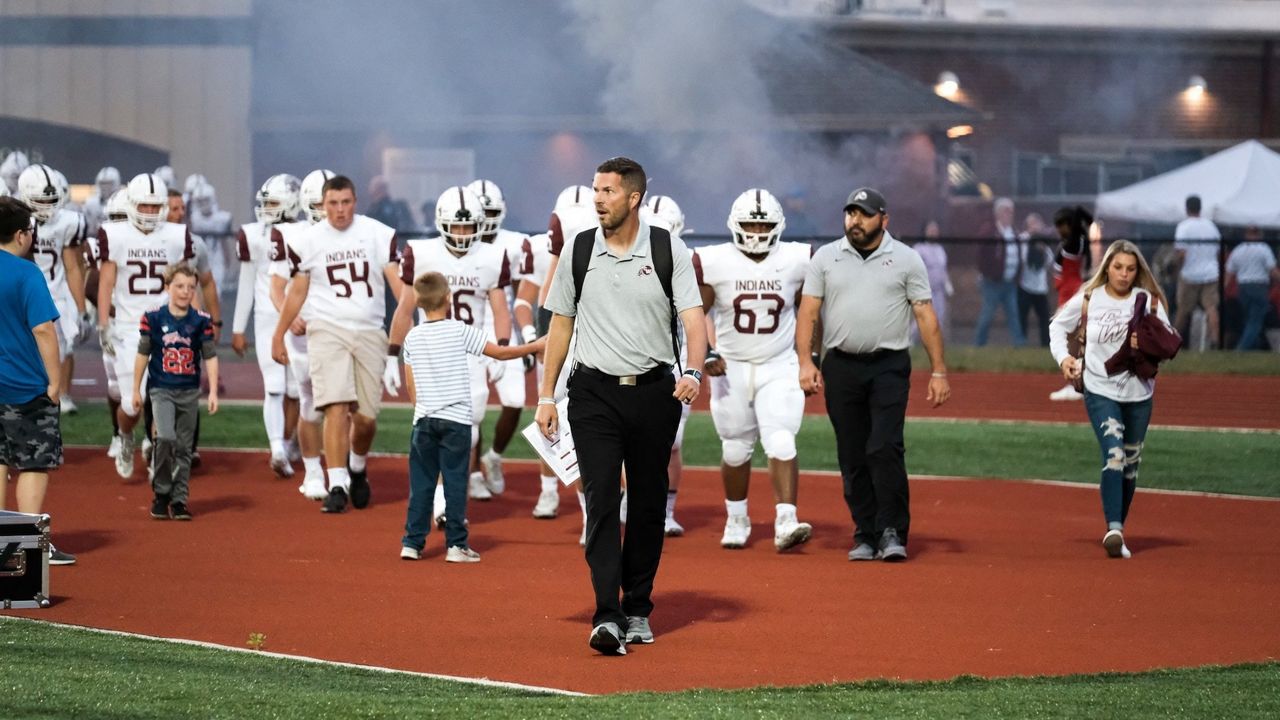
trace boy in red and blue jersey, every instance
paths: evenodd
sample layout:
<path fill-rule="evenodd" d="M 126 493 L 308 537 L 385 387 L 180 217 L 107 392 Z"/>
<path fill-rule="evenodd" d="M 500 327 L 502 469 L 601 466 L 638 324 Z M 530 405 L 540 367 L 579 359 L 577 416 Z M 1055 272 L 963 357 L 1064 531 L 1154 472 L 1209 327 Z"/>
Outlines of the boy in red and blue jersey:
<path fill-rule="evenodd" d="M 192 440 L 196 427 L 201 380 L 201 360 L 206 364 L 209 380 L 208 410 L 211 415 L 217 412 L 218 367 L 212 317 L 191 306 L 198 279 L 195 270 L 185 263 L 176 263 L 166 270 L 164 280 L 169 302 L 144 314 L 140 323 L 139 359 L 135 364 L 133 398 L 134 407 L 141 407 L 144 374 L 148 374 L 147 386 L 155 417 L 155 443 L 151 461 L 152 486 L 154 494 L 151 515 L 156 519 L 191 520 L 192 516 L 187 506 Z"/>

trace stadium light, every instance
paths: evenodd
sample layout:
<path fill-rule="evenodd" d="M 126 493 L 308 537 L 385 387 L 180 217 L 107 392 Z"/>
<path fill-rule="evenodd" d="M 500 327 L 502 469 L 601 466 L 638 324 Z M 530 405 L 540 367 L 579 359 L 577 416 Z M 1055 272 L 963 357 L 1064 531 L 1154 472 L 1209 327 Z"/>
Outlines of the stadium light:
<path fill-rule="evenodd" d="M 954 98 L 959 91 L 960 87 L 959 80 L 955 73 L 948 71 L 944 71 L 939 74 L 936 85 L 934 87 L 935 93 L 940 96 L 949 99 Z"/>
<path fill-rule="evenodd" d="M 1200 75 L 1192 75 L 1189 79 L 1185 93 L 1188 98 L 1192 100 L 1197 100 L 1203 97 L 1207 90 L 1207 81 Z"/>
<path fill-rule="evenodd" d="M 952 127 L 947 130 L 946 134 L 949 139 L 956 139 L 970 135 L 974 132 L 974 128 L 970 125 L 958 125 Z"/>

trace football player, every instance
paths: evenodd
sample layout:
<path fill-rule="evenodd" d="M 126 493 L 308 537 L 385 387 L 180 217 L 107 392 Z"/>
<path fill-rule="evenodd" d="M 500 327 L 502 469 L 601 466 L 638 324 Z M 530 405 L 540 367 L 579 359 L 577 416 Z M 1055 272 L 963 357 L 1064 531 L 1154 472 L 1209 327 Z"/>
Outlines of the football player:
<path fill-rule="evenodd" d="M 24 152 L 15 150 L 9 153 L 0 164 L 0 179 L 12 193 L 16 193 L 19 178 L 21 174 L 30 164 L 28 157 Z"/>
<path fill-rule="evenodd" d="M 115 459 L 117 472 L 124 478 L 131 477 L 134 467 L 134 430 L 141 408 L 133 406 L 132 393 L 122 393 L 121 388 L 132 388 L 142 314 L 164 300 L 163 277 L 165 270 L 171 263 L 194 260 L 193 239 L 185 226 L 166 222 L 168 196 L 165 184 L 155 174 L 140 174 L 132 179 L 126 189 L 126 221 L 106 223 L 99 229 L 96 252 L 99 267 L 98 310 L 99 338 L 105 355 L 109 357 L 107 365 L 109 399 L 120 404 L 116 412 L 119 446 Z"/>
<path fill-rule="evenodd" d="M 416 302 L 412 283 L 429 270 L 445 275 L 453 292 L 452 318 L 465 324 L 485 328 L 490 311 L 497 345 L 509 345 L 512 325 L 505 290 L 511 281 L 511 268 L 505 252 L 496 245 L 479 241 L 487 218 L 481 199 L 465 187 L 455 186 L 445 190 L 437 199 L 435 223 L 441 237 L 409 241 L 400 260 L 402 288 L 398 309 L 392 324 L 392 345 L 399 346 L 413 322 Z M 470 370 L 473 418 L 472 449 L 477 447 L 488 391 L 485 362 L 472 355 Z M 485 483 L 483 474 L 473 467 L 468 486 L 469 497 L 480 500 L 491 500 L 492 494 Z M 442 486 L 437 485 L 437 499 L 442 492 Z"/>
<path fill-rule="evenodd" d="M 272 357 L 281 364 L 289 364 L 284 337 L 305 305 L 311 305 L 311 319 L 307 321 L 308 351 L 315 404 L 324 413 L 323 440 L 329 486 L 322 512 L 343 513 L 349 501 L 358 510 L 367 506 L 372 495 L 367 472 L 367 456 L 375 435 L 384 386 L 394 396 L 399 389 L 398 346 L 389 346 L 383 324 L 386 310 L 385 295 L 388 285 L 396 296 L 401 296 L 401 283 L 396 272 L 399 254 L 395 230 L 356 211 L 356 188 L 350 179 L 339 174 L 323 184 L 324 219 L 286 242 L 286 252 L 295 273 L 272 338 Z"/>
<path fill-rule="evenodd" d="M 694 262 L 705 310 L 714 310 L 715 344 L 704 367 L 711 380 L 711 415 L 722 444 L 722 473 L 728 515 L 721 545 L 726 548 L 743 548 L 752 529 L 746 506 L 754 443 L 759 439 L 765 451 L 776 502 L 774 547 L 780 552 L 808 541 L 813 529 L 796 518 L 797 473 L 796 442 L 804 411 L 804 395 L 799 383 L 799 363 L 794 346 L 796 309 L 812 249 L 806 244 L 780 241 L 786 223 L 781 203 L 766 190 L 755 188 L 742 193 L 733 203 L 727 222 L 733 241 L 698 249 Z"/>
<path fill-rule="evenodd" d="M 325 473 L 321 458 L 322 446 L 321 424 L 323 416 L 316 407 L 308 353 L 306 327 L 312 316 L 310 304 L 304 304 L 297 319 L 292 323 L 285 337 L 289 368 L 297 384 L 298 396 L 298 416 L 296 438 L 304 468 L 304 480 L 297 490 L 309 499 L 318 501 L 327 499 Z M 286 255 L 293 246 L 293 239 L 307 228 L 325 220 L 323 185 L 336 174 L 330 170 L 318 169 L 306 175 L 299 186 L 298 197 L 299 223 L 277 223 L 275 227 L 285 235 Z M 290 263 L 286 260 L 270 263 L 271 301 L 278 313 L 283 307 L 288 285 L 292 276 Z"/>
<path fill-rule="evenodd" d="M 248 349 L 245 333 L 251 313 L 254 321 L 255 349 L 264 389 L 263 419 L 270 446 L 270 468 L 278 477 L 288 478 L 294 475 L 286 444 L 287 430 L 296 425 L 298 410 L 298 385 L 291 368 L 277 363 L 271 358 L 269 341 L 279 319 L 279 312 L 271 300 L 270 263 L 286 260 L 285 232 L 291 233 L 300 226 L 295 223 L 300 181 L 292 175 L 280 174 L 269 177 L 257 193 L 255 212 L 258 221 L 244 225 L 238 230 L 236 240 L 240 269 L 233 327 L 232 348 L 242 358 Z"/>
<path fill-rule="evenodd" d="M 218 286 L 230 288 L 238 279 L 238 274 L 228 277 L 228 270 L 230 266 L 231 248 L 234 236 L 233 220 L 230 212 L 218 208 L 215 189 L 211 184 L 197 180 L 191 192 L 188 210 L 188 222 L 193 233 L 203 237 L 209 252 L 209 263 Z"/>
<path fill-rule="evenodd" d="M 85 226 L 83 216 L 65 207 L 67 198 L 64 178 L 46 164 L 33 164 L 24 169 L 18 178 L 17 197 L 30 206 L 38 225 L 33 248 L 34 260 L 44 273 L 49 290 L 60 315 L 58 326 L 60 360 L 63 364 L 62 413 L 75 412 L 75 405 L 67 393 L 73 371 L 72 351 L 86 321 L 85 280 L 82 263 L 82 251 L 85 240 Z"/>
<path fill-rule="evenodd" d="M 83 206 L 82 211 L 86 221 L 87 238 L 96 238 L 98 228 L 107 221 L 106 212 L 108 201 L 115 193 L 121 189 L 121 177 L 118 169 L 111 166 L 105 166 L 99 170 L 95 178 L 95 192 L 88 197 Z"/>
<path fill-rule="evenodd" d="M 506 489 L 502 465 L 502 455 L 516 432 L 526 397 L 525 365 L 523 360 L 498 361 L 486 359 L 488 375 L 496 390 L 502 408 L 494 430 L 494 436 L 490 449 L 479 457 L 486 488 L 494 495 L 500 494 Z M 466 186 L 481 200 L 486 216 L 481 233 L 481 241 L 496 246 L 504 252 L 511 272 L 510 283 L 504 291 L 509 309 L 515 299 L 527 236 L 501 228 L 506 215 L 506 203 L 501 189 L 491 181 L 479 179 Z M 487 325 L 489 339 L 497 341 L 493 326 L 494 315 L 489 315 Z M 518 342 L 531 342 L 536 338 L 530 337 Z M 512 326 L 513 338 L 518 330 Z"/>

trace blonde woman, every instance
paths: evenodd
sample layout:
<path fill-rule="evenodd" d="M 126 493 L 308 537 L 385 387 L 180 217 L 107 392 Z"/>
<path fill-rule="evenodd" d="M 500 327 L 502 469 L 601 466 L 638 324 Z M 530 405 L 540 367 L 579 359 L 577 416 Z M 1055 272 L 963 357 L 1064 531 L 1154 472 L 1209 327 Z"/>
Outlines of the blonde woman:
<path fill-rule="evenodd" d="M 1092 277 L 1054 316 L 1050 325 L 1050 350 L 1065 379 L 1070 380 L 1083 374 L 1085 407 L 1100 445 L 1103 464 L 1101 475 L 1101 496 L 1107 527 L 1102 543 L 1110 558 L 1130 558 L 1130 552 L 1125 544 L 1123 530 L 1136 487 L 1136 480 L 1144 441 L 1152 410 L 1154 379 L 1143 379 L 1126 370 L 1108 376 L 1104 364 L 1126 342 L 1135 342 L 1128 333 L 1139 289 L 1158 302 L 1153 312 L 1167 325 L 1166 299 L 1137 246 L 1128 240 L 1118 240 L 1110 245 Z M 1077 327 L 1087 300 L 1085 352 L 1081 361 L 1068 353 L 1068 337 Z"/>

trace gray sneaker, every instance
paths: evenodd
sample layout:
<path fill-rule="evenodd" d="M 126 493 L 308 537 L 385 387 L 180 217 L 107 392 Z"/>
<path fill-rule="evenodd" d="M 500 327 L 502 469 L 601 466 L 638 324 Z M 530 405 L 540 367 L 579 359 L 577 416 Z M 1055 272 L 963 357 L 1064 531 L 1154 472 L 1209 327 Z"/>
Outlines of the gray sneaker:
<path fill-rule="evenodd" d="M 869 543 L 859 542 L 848 552 L 848 559 L 851 561 L 873 561 L 876 557 L 876 551 Z"/>
<path fill-rule="evenodd" d="M 627 616 L 627 622 L 626 643 L 652 644 L 655 640 L 647 617 L 637 616 Z"/>
<path fill-rule="evenodd" d="M 887 562 L 897 562 L 907 560 L 907 552 L 905 546 L 901 543 L 896 529 L 891 528 L 883 531 L 879 545 L 879 558 Z"/>
<path fill-rule="evenodd" d="M 49 565 L 71 565 L 76 563 L 76 557 L 72 554 L 63 552 L 59 550 L 50 543 L 50 554 Z"/>
<path fill-rule="evenodd" d="M 621 630 L 617 624 L 612 622 L 605 622 L 594 627 L 589 639 L 590 647 L 605 655 L 625 655 L 627 651 Z"/>

